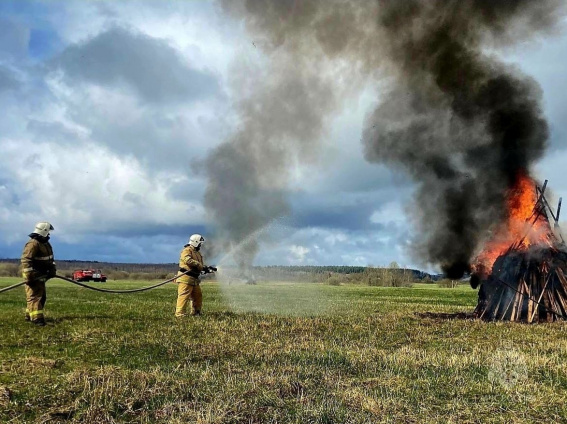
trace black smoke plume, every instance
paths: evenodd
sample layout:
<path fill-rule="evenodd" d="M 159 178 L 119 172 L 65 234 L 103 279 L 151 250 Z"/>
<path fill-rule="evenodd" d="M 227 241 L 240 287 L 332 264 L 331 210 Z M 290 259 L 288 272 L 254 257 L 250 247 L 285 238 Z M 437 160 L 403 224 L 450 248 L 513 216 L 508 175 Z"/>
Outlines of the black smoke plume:
<path fill-rule="evenodd" d="M 225 11 L 244 21 L 251 37 L 269 59 L 267 72 L 245 76 L 238 84 L 243 87 L 257 87 L 247 92 L 244 88 L 240 105 L 242 124 L 239 131 L 210 155 L 207 162 L 209 181 L 205 203 L 219 226 L 223 238 L 231 243 L 240 242 L 273 219 L 289 211 L 285 193 L 292 166 L 316 155 L 327 117 L 337 109 L 346 87 L 353 89 L 369 82 L 388 88 L 381 92 L 379 107 L 368 115 L 363 136 L 366 160 L 404 168 L 417 182 L 416 208 L 419 212 L 416 251 L 424 262 L 441 265 L 450 276 L 457 277 L 464 273 L 482 238 L 494 223 L 501 221 L 505 213 L 505 194 L 521 172 L 528 172 L 534 161 L 542 156 L 548 137 L 548 127 L 542 115 L 540 89 L 533 80 L 497 59 L 492 52 L 496 48 L 515 45 L 552 30 L 562 16 L 562 2 L 558 0 L 272 0 L 225 0 L 220 2 Z M 244 261 L 250 262 L 257 251 L 255 240 L 250 240 Z"/>
<path fill-rule="evenodd" d="M 441 265 L 448 276 L 455 278 L 463 275 L 483 238 L 494 223 L 500 223 L 506 214 L 506 195 L 521 174 L 529 173 L 531 166 L 543 154 L 548 137 L 548 127 L 541 110 L 541 92 L 535 81 L 499 61 L 487 49 L 503 44 L 518 43 L 550 27 L 556 19 L 559 1 L 534 2 L 526 0 L 491 1 L 485 0 L 452 1 L 408 0 L 402 1 L 384 1 L 377 20 L 388 39 L 388 53 L 397 71 L 392 89 L 368 120 L 364 138 L 366 158 L 371 161 L 401 164 L 419 185 L 415 209 L 419 211 L 419 241 L 416 245 L 421 258 L 430 263 Z"/>

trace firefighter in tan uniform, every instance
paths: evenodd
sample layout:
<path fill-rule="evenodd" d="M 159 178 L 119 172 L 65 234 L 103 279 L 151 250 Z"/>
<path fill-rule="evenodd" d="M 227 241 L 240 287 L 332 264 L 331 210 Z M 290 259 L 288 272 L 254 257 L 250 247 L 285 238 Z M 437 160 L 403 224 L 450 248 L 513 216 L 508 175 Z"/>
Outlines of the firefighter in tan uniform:
<path fill-rule="evenodd" d="M 54 230 L 53 226 L 47 222 L 38 222 L 35 227 L 33 232 L 29 235 L 30 239 L 25 246 L 21 257 L 21 261 L 23 277 L 26 282 L 25 288 L 27 304 L 25 319 L 33 323 L 41 326 L 45 326 L 44 309 L 46 301 L 46 281 L 55 276 L 56 270 L 52 248 L 49 242 L 50 231 Z"/>
<path fill-rule="evenodd" d="M 202 292 L 200 286 L 200 275 L 203 273 L 215 272 L 216 268 L 204 265 L 203 258 L 200 252 L 200 249 L 205 240 L 200 234 L 193 234 L 181 252 L 179 263 L 179 274 L 186 272 L 189 274 L 181 275 L 176 279 L 178 286 L 178 293 L 175 317 L 183 317 L 187 315 L 187 304 L 191 300 L 191 315 L 201 315 L 202 299 Z"/>

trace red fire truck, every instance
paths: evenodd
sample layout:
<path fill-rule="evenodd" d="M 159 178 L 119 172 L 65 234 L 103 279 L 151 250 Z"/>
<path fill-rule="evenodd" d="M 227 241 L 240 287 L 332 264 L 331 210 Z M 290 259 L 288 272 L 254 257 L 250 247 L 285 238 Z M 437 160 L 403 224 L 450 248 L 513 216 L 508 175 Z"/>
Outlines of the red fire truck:
<path fill-rule="evenodd" d="M 86 282 L 90 281 L 99 282 L 107 282 L 107 276 L 99 269 L 96 270 L 92 269 L 87 270 L 77 270 L 73 272 L 73 280 L 77 281 Z"/>

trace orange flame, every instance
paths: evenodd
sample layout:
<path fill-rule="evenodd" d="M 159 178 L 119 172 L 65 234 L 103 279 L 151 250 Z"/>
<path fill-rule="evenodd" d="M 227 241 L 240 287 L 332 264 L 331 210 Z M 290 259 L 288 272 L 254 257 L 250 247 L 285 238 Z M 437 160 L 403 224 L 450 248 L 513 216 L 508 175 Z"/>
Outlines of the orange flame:
<path fill-rule="evenodd" d="M 507 196 L 507 215 L 506 222 L 500 226 L 485 245 L 482 251 L 474 261 L 473 269 L 475 273 L 487 274 L 491 270 L 494 263 L 498 257 L 507 252 L 510 248 L 516 250 L 526 250 L 532 246 L 539 245 L 553 246 L 553 234 L 549 222 L 545 213 L 538 203 L 539 198 L 534 180 L 526 174 L 520 174 L 514 188 L 510 190 Z"/>

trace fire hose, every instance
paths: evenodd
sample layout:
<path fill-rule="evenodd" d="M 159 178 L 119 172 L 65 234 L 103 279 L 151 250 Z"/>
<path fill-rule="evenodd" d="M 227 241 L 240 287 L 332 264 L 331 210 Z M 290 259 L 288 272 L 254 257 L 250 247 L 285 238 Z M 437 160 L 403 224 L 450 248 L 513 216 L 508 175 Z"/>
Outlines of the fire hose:
<path fill-rule="evenodd" d="M 137 289 L 121 290 L 103 289 L 91 286 L 57 275 L 54 277 L 82 287 L 91 290 L 105 293 L 124 294 L 148 291 L 149 290 L 162 286 L 176 279 L 181 276 L 189 273 L 191 271 L 186 271 L 169 279 L 151 286 L 141 288 Z M 564 319 L 567 319 L 563 314 L 559 313 L 534 299 L 526 293 L 523 293 L 500 279 L 497 280 L 512 290 L 534 302 L 534 303 L 555 315 Z M 0 293 L 2 293 L 16 288 L 25 284 L 27 282 L 21 282 L 10 286 L 0 289 Z"/>
<path fill-rule="evenodd" d="M 10 286 L 0 289 L 0 293 L 2 293 L 16 288 L 25 284 L 27 282 L 22 282 L 15 284 L 11 286 Z"/>
<path fill-rule="evenodd" d="M 105 293 L 124 294 L 142 292 L 150 290 L 164 285 L 176 279 L 181 276 L 190 273 L 187 271 L 179 274 L 169 279 L 154 285 L 146 287 L 136 289 L 120 290 L 104 289 L 96 287 L 91 286 L 68 278 L 57 275 L 54 277 L 62 280 L 91 290 Z M 0 289 L 0 293 L 2 293 L 16 288 L 25 284 L 27 282 L 21 282 L 5 288 Z"/>

